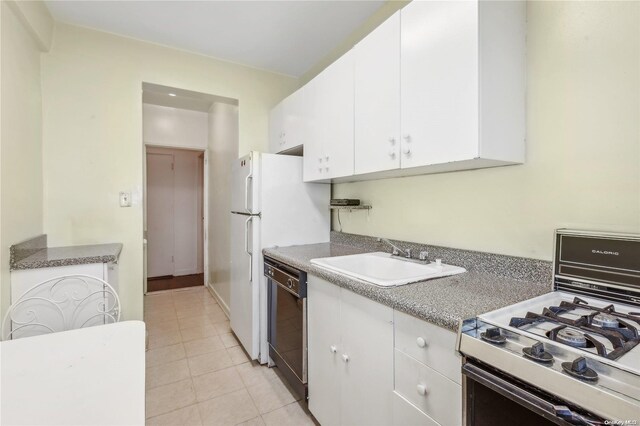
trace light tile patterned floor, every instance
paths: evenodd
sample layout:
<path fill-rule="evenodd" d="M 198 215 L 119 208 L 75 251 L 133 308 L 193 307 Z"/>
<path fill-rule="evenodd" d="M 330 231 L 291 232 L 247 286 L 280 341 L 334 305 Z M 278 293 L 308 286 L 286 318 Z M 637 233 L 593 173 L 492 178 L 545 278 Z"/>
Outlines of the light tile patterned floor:
<path fill-rule="evenodd" d="M 214 299 L 204 287 L 198 287 L 153 293 L 145 296 L 145 320 L 149 336 L 149 348 L 147 352 L 146 389 L 146 425 L 180 426 L 213 425 L 292 425 L 299 426 L 316 424 L 304 405 L 281 378 L 276 368 L 271 369 L 251 362 L 231 331 L 228 319 Z"/>

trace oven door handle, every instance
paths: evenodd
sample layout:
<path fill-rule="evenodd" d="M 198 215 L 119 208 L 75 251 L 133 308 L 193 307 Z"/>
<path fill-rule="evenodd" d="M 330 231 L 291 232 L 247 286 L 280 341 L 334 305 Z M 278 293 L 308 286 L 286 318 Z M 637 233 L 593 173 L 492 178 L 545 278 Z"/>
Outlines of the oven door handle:
<path fill-rule="evenodd" d="M 598 420 L 589 418 L 573 411 L 566 406 L 556 405 L 530 392 L 525 389 L 499 377 L 492 373 L 471 363 L 467 363 L 462 366 L 462 373 L 469 378 L 514 401 L 549 420 L 561 425 L 573 425 L 588 426 L 603 425 L 604 423 Z"/>

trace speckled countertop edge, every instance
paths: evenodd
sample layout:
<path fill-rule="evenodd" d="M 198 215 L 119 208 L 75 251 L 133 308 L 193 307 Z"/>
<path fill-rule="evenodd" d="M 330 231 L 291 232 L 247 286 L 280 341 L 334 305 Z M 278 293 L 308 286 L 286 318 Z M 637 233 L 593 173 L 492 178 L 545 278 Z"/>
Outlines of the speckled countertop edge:
<path fill-rule="evenodd" d="M 12 254 L 10 262 L 10 270 L 23 270 L 97 263 L 117 263 L 123 246 L 119 243 L 57 247 L 46 248 L 46 236 L 41 236 L 34 239 L 12 246 L 10 251 Z M 44 237 L 44 247 L 41 245 Z"/>
<path fill-rule="evenodd" d="M 513 304 L 551 291 L 550 281 L 520 280 L 486 272 L 485 268 L 466 265 L 468 272 L 458 275 L 389 288 L 383 288 L 337 273 L 326 270 L 310 263 L 310 259 L 356 254 L 380 250 L 336 243 L 336 242 L 286 247 L 268 248 L 263 250 L 264 255 L 290 265 L 368 298 L 447 329 L 456 332 L 461 320 L 475 317 L 481 314 Z M 551 264 L 547 261 L 549 269 Z"/>

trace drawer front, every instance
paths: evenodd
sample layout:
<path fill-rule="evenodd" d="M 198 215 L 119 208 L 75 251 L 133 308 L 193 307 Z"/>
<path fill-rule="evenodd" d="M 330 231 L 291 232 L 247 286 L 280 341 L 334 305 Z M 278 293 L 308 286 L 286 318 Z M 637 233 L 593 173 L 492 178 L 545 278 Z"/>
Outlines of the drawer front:
<path fill-rule="evenodd" d="M 395 392 L 393 394 L 393 426 L 439 426 L 437 422 L 436 422 L 413 405 L 406 400 L 406 399 Z"/>
<path fill-rule="evenodd" d="M 396 349 L 395 353 L 395 391 L 441 425 L 446 426 L 460 426 L 462 417 L 462 393 L 461 386 L 453 381 Z"/>
<path fill-rule="evenodd" d="M 456 343 L 456 333 L 418 319 L 402 312 L 394 311 L 395 348 L 409 355 L 439 372 L 455 382 L 461 385 L 461 358 L 455 349 Z"/>

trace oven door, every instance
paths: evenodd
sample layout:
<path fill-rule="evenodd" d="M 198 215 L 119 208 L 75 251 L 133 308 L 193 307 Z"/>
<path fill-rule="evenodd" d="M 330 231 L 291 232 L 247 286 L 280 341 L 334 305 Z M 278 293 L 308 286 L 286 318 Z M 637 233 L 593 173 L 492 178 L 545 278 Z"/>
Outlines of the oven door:
<path fill-rule="evenodd" d="M 492 369 L 468 360 L 462 367 L 463 379 L 463 389 L 465 425 L 470 426 L 497 426 L 518 424 L 518 426 L 563 425 L 581 425 L 588 426 L 605 424 L 603 420 L 595 418 L 588 414 L 577 412 L 574 408 L 570 408 L 563 402 L 536 389 L 530 387 Z"/>
<path fill-rule="evenodd" d="M 306 396 L 307 371 L 306 340 L 306 298 L 291 291 L 284 285 L 273 279 L 269 279 L 269 316 L 268 339 L 270 356 L 291 384 L 302 396 Z"/>

